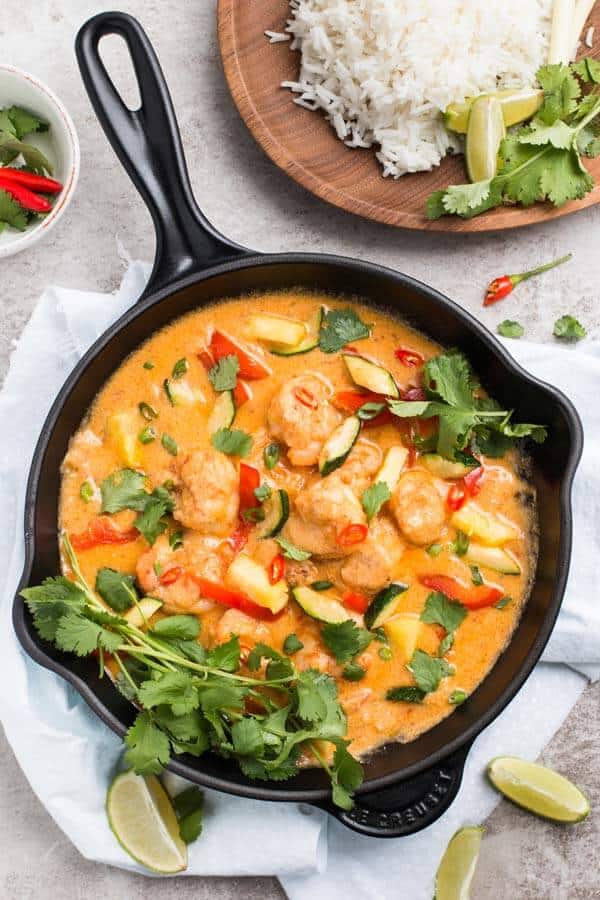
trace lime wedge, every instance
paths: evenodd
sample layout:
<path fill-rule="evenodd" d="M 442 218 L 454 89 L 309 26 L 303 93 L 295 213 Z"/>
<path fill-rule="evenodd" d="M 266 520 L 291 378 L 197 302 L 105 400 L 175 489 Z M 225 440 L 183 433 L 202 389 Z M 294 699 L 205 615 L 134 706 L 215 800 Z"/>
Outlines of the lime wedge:
<path fill-rule="evenodd" d="M 500 101 L 496 98 L 483 95 L 474 101 L 470 110 L 465 149 L 465 156 L 468 175 L 472 182 L 493 178 L 498 170 L 498 159 L 500 144 L 505 135 L 505 128 Z"/>
<path fill-rule="evenodd" d="M 435 887 L 435 900 L 469 900 L 469 890 L 476 868 L 482 838 L 486 828 L 479 826 L 467 826 L 457 831 L 451 839 L 442 858 L 436 874 Z"/>
<path fill-rule="evenodd" d="M 583 792 L 567 779 L 555 771 L 540 765 L 514 757 L 497 757 L 490 762 L 487 768 L 488 777 L 496 788 L 516 804 L 542 817 L 564 823 L 577 823 L 586 818 L 590 811 L 590 804 Z"/>
<path fill-rule="evenodd" d="M 512 89 L 506 89 L 487 94 L 482 96 L 494 97 L 500 101 L 502 108 L 504 123 L 507 128 L 531 118 L 537 111 L 542 104 L 544 95 L 542 90 L 534 89 L 519 91 Z M 450 104 L 446 109 L 444 115 L 445 127 L 457 133 L 467 134 L 469 115 L 473 102 L 473 98 L 468 98 L 463 102 Z"/>
<path fill-rule="evenodd" d="M 170 799 L 160 782 L 155 776 L 138 776 L 131 770 L 116 776 L 108 790 L 106 806 L 110 827 L 124 850 L 135 860 L 147 868 L 163 874 L 170 874 L 182 871 L 187 868 L 187 849 L 179 834 L 179 825 Z"/>

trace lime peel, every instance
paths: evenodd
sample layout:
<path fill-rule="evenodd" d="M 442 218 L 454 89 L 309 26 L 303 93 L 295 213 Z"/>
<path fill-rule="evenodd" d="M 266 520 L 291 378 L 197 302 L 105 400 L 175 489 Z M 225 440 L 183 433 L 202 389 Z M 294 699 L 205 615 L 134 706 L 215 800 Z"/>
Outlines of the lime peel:
<path fill-rule="evenodd" d="M 506 756 L 494 758 L 487 766 L 487 775 L 493 786 L 514 803 L 539 816 L 557 822 L 567 824 L 580 822 L 587 817 L 591 808 L 587 797 L 577 786 L 554 770 L 519 758 Z"/>
<path fill-rule="evenodd" d="M 187 847 L 180 837 L 178 821 L 169 796 L 156 776 L 140 776 L 131 770 L 119 774 L 114 778 L 107 793 L 106 807 L 109 824 L 115 836 L 123 848 L 134 860 L 150 870 L 163 874 L 174 874 L 187 869 Z"/>
<path fill-rule="evenodd" d="M 475 872 L 482 838 L 486 830 L 484 826 L 467 826 L 458 830 L 450 840 L 438 867 L 435 880 L 435 900 L 469 900 L 469 891 Z"/>

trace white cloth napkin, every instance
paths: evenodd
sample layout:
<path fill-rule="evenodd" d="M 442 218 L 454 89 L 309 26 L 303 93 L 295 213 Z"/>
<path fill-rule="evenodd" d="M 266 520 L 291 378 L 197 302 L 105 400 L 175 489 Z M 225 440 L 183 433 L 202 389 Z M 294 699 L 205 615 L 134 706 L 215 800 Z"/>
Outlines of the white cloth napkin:
<path fill-rule="evenodd" d="M 11 626 L 11 605 L 23 564 L 22 518 L 26 478 L 39 429 L 56 393 L 77 360 L 100 333 L 130 306 L 142 291 L 150 269 L 145 263 L 132 263 L 118 292 L 110 296 L 49 287 L 43 294 L 15 350 L 0 398 L 0 421 L 7 423 L 0 452 L 0 501 L 6 520 L 0 539 L 0 717 L 17 758 L 39 799 L 85 857 L 136 871 L 143 871 L 120 848 L 107 826 L 104 810 L 105 788 L 119 760 L 121 744 L 62 679 L 36 665 L 21 651 Z M 449 812 L 426 832 L 397 841 L 381 841 L 354 835 L 319 811 L 294 804 L 266 804 L 207 791 L 207 813 L 203 835 L 191 848 L 188 875 L 278 875 L 292 900 L 332 900 L 350 894 L 365 900 L 397 900 L 400 885 L 412 900 L 429 900 L 436 864 L 450 835 L 462 824 L 482 821 L 498 800 L 481 776 L 486 762 L 497 753 L 513 753 L 534 759 L 558 727 L 585 686 L 585 678 L 563 665 L 540 665 L 516 699 L 476 742 L 470 754 L 461 791 Z M 570 579 L 563 610 L 544 658 L 565 663 L 592 678 L 600 673 L 600 608 L 596 602 L 591 561 L 597 558 L 599 539 L 600 472 L 593 455 L 600 432 L 600 409 L 596 401 L 600 377 L 600 347 L 585 345 L 578 351 L 512 341 L 509 349 L 535 374 L 560 386 L 575 402 L 584 420 L 586 448 L 575 486 L 576 536 Z"/>

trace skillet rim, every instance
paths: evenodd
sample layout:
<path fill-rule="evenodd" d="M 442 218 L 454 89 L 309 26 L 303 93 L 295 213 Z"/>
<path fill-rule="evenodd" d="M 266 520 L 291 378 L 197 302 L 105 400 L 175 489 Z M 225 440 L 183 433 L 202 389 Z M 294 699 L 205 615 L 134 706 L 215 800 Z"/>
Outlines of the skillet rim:
<path fill-rule="evenodd" d="M 570 443 L 568 458 L 562 477 L 559 496 L 560 534 L 557 573 L 551 598 L 534 640 L 520 669 L 486 711 L 456 737 L 438 750 L 401 770 L 366 780 L 357 791 L 356 795 L 367 795 L 408 780 L 443 762 L 462 748 L 468 749 L 475 738 L 500 714 L 519 691 L 535 667 L 551 634 L 563 600 L 569 570 L 572 541 L 571 491 L 573 480 L 583 450 L 583 431 L 579 415 L 570 400 L 560 390 L 530 374 L 516 361 L 491 332 L 469 312 L 436 289 L 413 277 L 383 265 L 333 254 L 293 252 L 263 254 L 251 253 L 204 268 L 150 293 L 144 291 L 139 299 L 102 333 L 81 358 L 60 389 L 44 421 L 34 451 L 26 488 L 24 511 L 25 556 L 23 570 L 14 598 L 12 618 L 15 631 L 23 649 L 39 664 L 61 676 L 74 687 L 100 719 L 122 738 L 127 729 L 121 721 L 102 703 L 88 683 L 66 665 L 50 657 L 30 636 L 26 608 L 19 595 L 30 579 L 36 552 L 34 524 L 39 488 L 41 462 L 71 390 L 85 374 L 88 365 L 118 333 L 156 304 L 179 292 L 221 274 L 270 265 L 299 264 L 340 267 L 372 276 L 387 277 L 428 297 L 455 317 L 463 327 L 482 343 L 515 378 L 537 390 L 549 394 L 560 408 L 568 428 Z M 251 783 L 242 784 L 209 774 L 176 759 L 168 764 L 168 769 L 199 784 L 227 793 L 254 799 L 293 802 L 315 802 L 329 800 L 329 788 L 286 790 Z"/>

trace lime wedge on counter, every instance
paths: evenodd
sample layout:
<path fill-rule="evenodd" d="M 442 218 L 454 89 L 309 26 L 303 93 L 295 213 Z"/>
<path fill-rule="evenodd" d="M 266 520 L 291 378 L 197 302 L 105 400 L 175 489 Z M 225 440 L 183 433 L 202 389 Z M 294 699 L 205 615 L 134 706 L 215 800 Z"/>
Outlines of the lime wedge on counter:
<path fill-rule="evenodd" d="M 498 160 L 500 144 L 506 132 L 500 101 L 496 98 L 483 95 L 474 100 L 471 108 L 465 146 L 465 159 L 469 178 L 473 182 L 489 179 L 495 176 L 498 168 Z"/>
<path fill-rule="evenodd" d="M 505 127 L 513 126 L 530 118 L 537 112 L 543 101 L 543 91 L 538 89 L 530 89 L 522 91 L 517 91 L 513 89 L 507 89 L 482 95 L 497 98 L 501 104 Z M 464 102 L 450 104 L 444 114 L 444 121 L 447 128 L 458 133 L 466 134 L 468 129 L 469 114 L 473 103 L 473 98 L 467 98 Z"/>
<path fill-rule="evenodd" d="M 156 776 L 138 776 L 132 770 L 116 775 L 108 790 L 106 806 L 110 827 L 124 850 L 135 860 L 149 869 L 164 874 L 174 874 L 187 868 L 187 849 L 179 834 L 179 825 L 170 798 Z"/>
<path fill-rule="evenodd" d="M 566 778 L 553 770 L 531 762 L 514 757 L 497 757 L 490 762 L 487 768 L 488 777 L 494 786 L 508 798 L 518 805 L 542 817 L 563 823 L 577 823 L 586 818 L 590 811 L 589 801 L 582 791 Z"/>
<path fill-rule="evenodd" d="M 486 828 L 479 826 L 467 826 L 457 831 L 451 839 L 442 858 L 436 874 L 435 885 L 435 900 L 469 900 L 469 890 L 476 868 L 482 838 Z"/>

